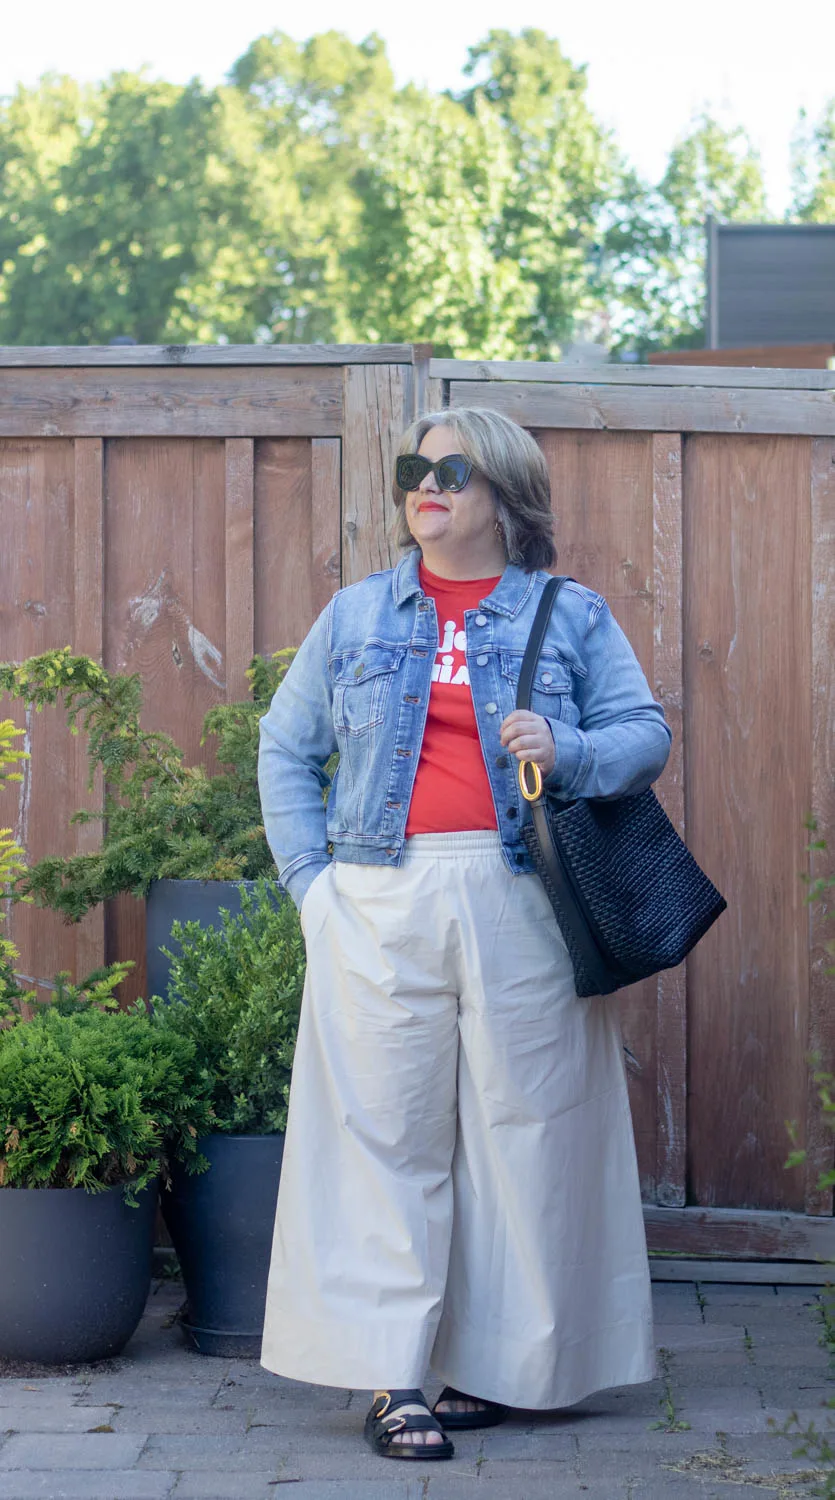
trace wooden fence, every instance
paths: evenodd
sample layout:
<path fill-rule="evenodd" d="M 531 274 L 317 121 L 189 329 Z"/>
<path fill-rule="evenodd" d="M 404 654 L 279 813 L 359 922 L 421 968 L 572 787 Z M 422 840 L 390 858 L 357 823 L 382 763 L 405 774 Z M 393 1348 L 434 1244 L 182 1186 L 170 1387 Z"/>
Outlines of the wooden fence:
<path fill-rule="evenodd" d="M 835 848 L 832 711 L 835 700 L 835 373 L 806 371 L 467 363 L 434 359 L 422 346 L 294 348 L 0 349 L 0 658 L 17 659 L 63 644 L 144 678 L 147 727 L 168 731 L 198 760 L 201 717 L 213 702 L 243 696 L 249 656 L 298 643 L 333 590 L 393 561 L 386 541 L 393 451 L 401 430 L 417 408 L 475 405 L 503 410 L 534 431 L 551 467 L 561 569 L 603 592 L 630 637 L 675 733 L 674 751 L 659 788 L 667 809 L 729 901 L 729 910 L 682 968 L 632 989 L 620 999 L 625 1036 L 638 1065 L 631 1073 L 632 1102 L 651 1245 L 662 1251 L 802 1260 L 835 1253 L 832 1194 L 816 1189 L 818 1172 L 833 1163 L 832 1135 L 824 1129 L 807 1056 L 814 1050 L 833 1063 L 833 980 L 826 976 L 827 916 L 806 904 L 802 875 L 812 872 L 805 819 L 813 812 Z M 68 814 L 88 802 L 83 752 L 55 711 L 24 725 L 33 757 L 18 793 L 5 792 L 0 821 L 15 824 L 31 858 L 86 847 L 91 827 L 70 828 Z M 88 969 L 103 956 L 137 958 L 141 993 L 144 907 L 127 897 L 73 929 L 34 909 L 15 909 L 10 927 L 33 977 Z M 786 1170 L 789 1119 L 809 1150 L 806 1168 Z"/>

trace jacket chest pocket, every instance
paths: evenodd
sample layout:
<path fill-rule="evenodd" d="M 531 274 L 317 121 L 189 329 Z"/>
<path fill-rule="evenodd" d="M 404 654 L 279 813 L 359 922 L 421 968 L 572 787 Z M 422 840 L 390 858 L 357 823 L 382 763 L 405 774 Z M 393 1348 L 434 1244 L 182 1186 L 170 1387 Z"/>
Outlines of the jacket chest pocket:
<path fill-rule="evenodd" d="M 333 695 L 333 718 L 336 731 L 348 735 L 365 734 L 384 720 L 392 681 L 405 654 L 405 647 L 386 647 L 374 646 L 341 659 L 335 671 Z"/>
<path fill-rule="evenodd" d="M 569 668 L 560 658 L 542 653 L 538 659 L 531 690 L 531 711 L 551 719 L 566 719 L 571 717 L 571 674 Z M 515 709 L 523 652 L 500 651 L 500 665 L 503 679 L 508 683 L 512 697 L 511 711 Z"/>

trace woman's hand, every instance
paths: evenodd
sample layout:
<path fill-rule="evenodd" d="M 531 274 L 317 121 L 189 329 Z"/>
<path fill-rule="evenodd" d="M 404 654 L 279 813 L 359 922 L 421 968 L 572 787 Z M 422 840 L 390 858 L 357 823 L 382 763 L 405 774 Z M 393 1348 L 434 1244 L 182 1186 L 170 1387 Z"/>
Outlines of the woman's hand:
<path fill-rule="evenodd" d="M 526 710 L 516 710 L 505 718 L 501 726 L 500 735 L 501 743 L 522 761 L 533 761 L 538 765 L 543 776 L 547 776 L 554 768 L 556 759 L 553 735 L 547 720 L 542 716 Z"/>

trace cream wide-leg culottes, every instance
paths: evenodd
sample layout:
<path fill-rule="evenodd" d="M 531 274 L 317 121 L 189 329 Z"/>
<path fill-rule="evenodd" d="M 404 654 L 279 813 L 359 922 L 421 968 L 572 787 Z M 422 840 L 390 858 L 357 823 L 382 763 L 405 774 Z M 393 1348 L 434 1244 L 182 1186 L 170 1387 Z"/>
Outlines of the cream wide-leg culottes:
<path fill-rule="evenodd" d="M 570 1405 L 597 1389 L 650 1380 L 654 1373 L 651 1289 L 616 997 L 578 1000 L 567 950 L 538 876 L 508 872 L 496 832 L 476 832 L 411 837 L 400 868 L 333 862 L 315 878 L 301 906 L 308 964 L 291 1093 L 266 1309 L 262 1363 L 274 1373 L 308 1382 L 351 1388 L 419 1387 L 429 1369 L 459 1390 L 512 1406 L 542 1408 Z"/>

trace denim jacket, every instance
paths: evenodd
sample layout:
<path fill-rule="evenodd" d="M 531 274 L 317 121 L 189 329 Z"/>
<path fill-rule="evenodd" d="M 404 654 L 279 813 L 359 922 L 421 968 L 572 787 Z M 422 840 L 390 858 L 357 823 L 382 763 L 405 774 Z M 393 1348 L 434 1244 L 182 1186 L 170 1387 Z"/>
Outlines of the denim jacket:
<path fill-rule="evenodd" d="M 397 565 L 336 592 L 309 632 L 260 723 L 259 787 L 266 834 L 283 884 L 299 908 L 309 886 L 331 859 L 398 866 L 403 856 L 407 815 L 427 717 L 431 679 L 439 637 L 435 602 L 420 589 L 418 549 L 412 548 Z M 530 708 L 547 719 L 554 738 L 557 762 L 544 784 L 561 798 L 612 798 L 644 790 L 661 774 L 669 753 L 671 734 L 629 643 L 600 595 L 571 581 L 558 594 L 535 675 Z M 513 874 L 533 869 L 520 830 L 531 814 L 518 783 L 518 760 L 500 745 L 500 724 L 514 709 L 522 656 L 548 574 L 507 565 L 493 592 L 465 614 L 466 652 L 474 709 L 505 860 Z M 339 760 L 325 809 L 322 793 L 330 783 L 323 766 L 337 749 Z"/>

